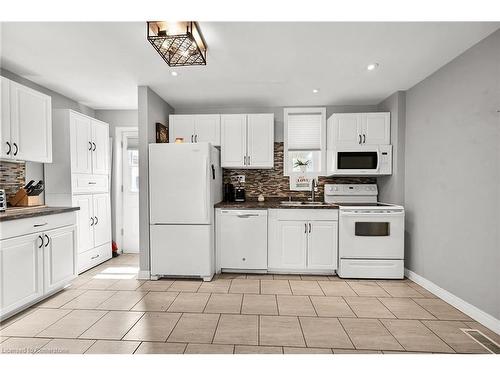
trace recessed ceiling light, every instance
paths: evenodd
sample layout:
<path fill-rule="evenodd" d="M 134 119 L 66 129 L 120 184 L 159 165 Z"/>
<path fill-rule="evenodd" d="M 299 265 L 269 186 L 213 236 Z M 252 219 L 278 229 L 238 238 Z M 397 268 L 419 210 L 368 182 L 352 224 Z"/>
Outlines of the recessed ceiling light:
<path fill-rule="evenodd" d="M 377 63 L 371 63 L 373 64 L 369 64 L 367 67 L 367 70 L 372 71 L 376 69 L 377 67 L 378 69 L 379 64 Z"/>
<path fill-rule="evenodd" d="M 176 71 L 172 71 L 171 74 L 171 75 L 175 77 L 179 75 L 178 74 Z"/>
<path fill-rule="evenodd" d="M 312 92 L 316 94 L 317 93 L 319 92 L 319 89 L 313 89 Z"/>

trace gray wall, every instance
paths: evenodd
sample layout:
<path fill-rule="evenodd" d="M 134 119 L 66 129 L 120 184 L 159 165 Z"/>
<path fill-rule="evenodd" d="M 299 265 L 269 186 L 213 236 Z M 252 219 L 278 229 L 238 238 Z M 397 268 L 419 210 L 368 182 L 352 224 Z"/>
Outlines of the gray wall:
<path fill-rule="evenodd" d="M 383 202 L 398 204 L 404 204 L 404 189 L 405 167 L 405 135 L 406 107 L 405 102 L 407 94 L 403 91 L 397 91 L 378 105 L 379 111 L 391 112 L 391 143 L 393 146 L 393 172 L 391 176 L 382 176 L 377 178 L 379 193 L 379 200 Z"/>
<path fill-rule="evenodd" d="M 178 107 L 174 110 L 176 114 L 216 114 L 220 113 L 223 114 L 246 113 L 274 113 L 275 123 L 274 134 L 275 142 L 283 142 L 284 128 L 284 107 L 194 107 Z M 377 111 L 377 105 L 367 105 L 365 106 L 326 106 L 327 110 L 327 119 L 332 113 L 353 112 L 360 112 Z"/>
<path fill-rule="evenodd" d="M 155 123 L 158 122 L 165 124 L 168 120 L 168 115 L 174 112 L 173 108 L 152 90 L 146 86 L 138 86 L 138 112 L 139 134 L 139 167 L 140 179 L 139 192 L 140 258 L 140 271 L 150 271 L 149 232 L 149 196 L 148 153 L 148 145 L 155 142 Z"/>
<path fill-rule="evenodd" d="M 138 127 L 138 110 L 95 110 L 95 116 L 96 118 L 109 124 L 110 128 L 110 136 L 114 139 L 115 135 L 115 131 L 116 127 Z"/>
<path fill-rule="evenodd" d="M 407 237 L 406 250 L 406 267 L 498 319 L 500 318 L 500 138 L 500 31 L 496 31 L 408 91 L 406 96 L 405 195 Z"/>
<path fill-rule="evenodd" d="M 83 105 L 71 99 L 56 92 L 39 85 L 12 72 L 5 69 L 0 68 L 0 75 L 18 83 L 48 95 L 52 97 L 52 109 L 72 109 L 93 117 L 95 116 L 95 111 L 91 108 Z M 26 180 L 28 181 L 32 179 L 37 181 L 42 179 L 44 179 L 43 165 L 42 163 L 26 162 Z"/>

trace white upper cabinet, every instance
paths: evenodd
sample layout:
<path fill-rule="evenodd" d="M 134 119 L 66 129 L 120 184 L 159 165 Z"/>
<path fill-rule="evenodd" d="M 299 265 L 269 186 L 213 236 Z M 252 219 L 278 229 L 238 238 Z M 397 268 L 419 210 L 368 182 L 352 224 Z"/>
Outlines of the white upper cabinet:
<path fill-rule="evenodd" d="M 390 144 L 390 112 L 374 112 L 372 113 L 346 113 L 334 114 L 328 119 L 327 126 L 327 131 L 328 137 L 327 148 L 330 150 L 337 147 L 349 146 L 376 145 L 386 145 Z"/>
<path fill-rule="evenodd" d="M 98 121 L 92 120 L 92 169 L 94 174 L 109 174 L 109 128 L 108 124 Z"/>
<path fill-rule="evenodd" d="M 220 114 L 209 114 L 205 115 L 169 115 L 170 132 L 170 142 L 174 142 L 178 138 L 182 138 L 185 143 L 209 142 L 214 146 L 220 146 Z"/>
<path fill-rule="evenodd" d="M 184 142 L 189 143 L 194 143 L 195 127 L 195 120 L 193 115 L 169 115 L 170 134 L 170 138 L 169 140 L 172 144 L 178 138 L 183 139 Z"/>
<path fill-rule="evenodd" d="M 274 160 L 274 114 L 231 114 L 227 115 L 221 115 L 221 163 L 223 168 L 260 169 L 273 168 Z"/>
<path fill-rule="evenodd" d="M 3 77 L 0 77 L 0 96 L 1 100 L 0 115 L 0 138 L 1 142 L 0 149 L 0 158 L 6 159 L 10 159 L 12 155 L 12 149 L 10 125 L 10 96 L 9 92 L 10 88 L 9 80 Z"/>
<path fill-rule="evenodd" d="M 105 175 L 109 173 L 109 128 L 108 124 L 93 119 L 84 115 L 71 111 L 70 114 L 70 125 L 71 135 L 70 139 L 71 145 L 71 165 L 72 173 L 97 174 L 101 174 Z"/>
<path fill-rule="evenodd" d="M 2 77 L 1 82 L 1 136 L 2 140 L 1 157 L 7 159 L 48 163 L 52 162 L 52 118 L 51 97 Z"/>
<path fill-rule="evenodd" d="M 274 114 L 247 114 L 247 163 L 249 167 L 256 168 L 272 168 L 274 163 Z"/>
<path fill-rule="evenodd" d="M 240 168 L 246 166 L 247 143 L 246 128 L 246 115 L 242 114 L 233 114 L 229 115 L 221 115 L 221 164 L 223 168 Z"/>
<path fill-rule="evenodd" d="M 363 114 L 363 144 L 371 144 L 386 145 L 390 144 L 390 112 L 382 112 L 380 113 L 367 113 Z"/>
<path fill-rule="evenodd" d="M 359 145 L 362 141 L 362 118 L 361 114 L 353 114 L 349 113 L 347 114 L 334 114 L 329 118 L 327 123 L 328 145 L 330 149 L 330 145 L 343 146 Z"/>
<path fill-rule="evenodd" d="M 220 146 L 220 117 L 219 113 L 214 115 L 195 115 L 195 133 L 194 142 L 210 142 L 214 146 Z"/>
<path fill-rule="evenodd" d="M 77 114 L 71 113 L 70 116 L 71 138 L 70 140 L 71 144 L 71 168 L 74 173 L 92 173 L 92 151 L 93 147 L 92 142 L 92 128 L 91 119 L 85 116 L 81 116 Z"/>

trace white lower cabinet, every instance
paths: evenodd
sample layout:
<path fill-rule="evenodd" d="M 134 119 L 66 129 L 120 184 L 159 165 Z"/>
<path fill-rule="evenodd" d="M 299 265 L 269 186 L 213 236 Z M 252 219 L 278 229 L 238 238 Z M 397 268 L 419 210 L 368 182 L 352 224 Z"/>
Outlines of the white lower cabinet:
<path fill-rule="evenodd" d="M 332 274 L 337 268 L 338 240 L 338 210 L 326 209 L 270 209 L 269 214 L 269 240 L 268 267 L 269 271 L 284 272 L 321 273 Z"/>
<path fill-rule="evenodd" d="M 77 211 L 78 233 L 78 272 L 80 273 L 112 257 L 111 245 L 111 223 L 110 200 L 109 194 L 90 194 L 88 195 L 73 195 L 73 206 L 77 206 L 81 209 Z"/>
<path fill-rule="evenodd" d="M 5 318 L 38 301 L 64 287 L 77 275 L 76 268 L 76 252 L 77 246 L 76 237 L 75 216 L 74 212 L 2 222 L 0 228 L 0 321 Z M 45 231 L 39 232 L 40 228 Z"/>
<path fill-rule="evenodd" d="M 44 268 L 44 292 L 49 293 L 63 287 L 74 278 L 77 274 L 76 256 L 75 251 L 67 251 L 70 249 L 76 249 L 77 243 L 75 226 L 70 226 L 52 230 L 44 233 L 44 245 L 43 250 Z"/>
<path fill-rule="evenodd" d="M 1 303 L 0 316 L 2 317 L 9 312 L 15 310 L 32 301 L 37 299 L 43 295 L 43 264 L 42 260 L 43 254 L 43 240 L 39 234 L 32 234 L 1 241 L 0 258 L 1 281 L 0 280 Z"/>

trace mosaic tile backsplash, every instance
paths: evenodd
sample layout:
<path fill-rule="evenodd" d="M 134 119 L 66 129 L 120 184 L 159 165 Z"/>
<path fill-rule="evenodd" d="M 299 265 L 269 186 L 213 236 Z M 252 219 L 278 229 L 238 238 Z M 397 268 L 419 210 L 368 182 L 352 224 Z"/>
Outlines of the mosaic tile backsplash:
<path fill-rule="evenodd" d="M 266 198 L 286 198 L 291 197 L 295 200 L 309 198 L 311 194 L 307 191 L 289 191 L 289 177 L 283 176 L 284 146 L 283 142 L 275 142 L 274 147 L 274 169 L 268 169 L 251 170 L 243 169 L 224 169 L 223 174 L 224 184 L 231 182 L 236 185 L 231 178 L 237 175 L 245 175 L 245 182 L 241 185 L 245 187 L 247 199 L 256 199 L 261 193 Z M 341 183 L 361 184 L 368 183 L 376 183 L 376 178 L 372 177 L 319 177 L 318 192 L 318 200 L 323 200 L 324 190 L 324 184 Z"/>
<path fill-rule="evenodd" d="M 6 192 L 7 200 L 16 193 L 18 189 L 25 185 L 25 173 L 26 175 L 25 163 L 19 163 L 0 161 L 0 189 L 4 189 Z"/>

